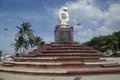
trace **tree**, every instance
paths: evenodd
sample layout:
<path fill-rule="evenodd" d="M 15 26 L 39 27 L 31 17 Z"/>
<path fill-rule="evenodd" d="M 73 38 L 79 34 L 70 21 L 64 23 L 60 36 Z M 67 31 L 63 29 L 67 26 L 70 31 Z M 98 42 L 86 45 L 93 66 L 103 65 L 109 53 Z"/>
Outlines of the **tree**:
<path fill-rule="evenodd" d="M 42 41 L 43 39 L 41 37 L 37 36 L 35 38 L 35 46 L 38 48 L 44 45 L 45 43 L 46 42 Z"/>
<path fill-rule="evenodd" d="M 15 28 L 19 29 L 19 30 L 15 38 L 15 44 L 14 42 L 15 52 L 19 50 L 21 54 L 22 53 L 26 53 L 30 46 L 28 45 L 30 44 L 29 41 L 32 37 L 33 39 L 33 31 L 34 30 L 30 29 L 31 25 L 30 23 L 23 23 L 23 25 L 22 23 L 20 27 L 18 26 Z"/>
<path fill-rule="evenodd" d="M 31 48 L 34 48 L 34 47 L 38 48 L 44 45 L 45 43 L 41 37 L 39 36 L 34 36 L 34 38 L 31 38 L 29 41 Z M 31 50 L 32 50 L 33 49 L 31 49 Z"/>
<path fill-rule="evenodd" d="M 102 52 L 107 52 L 107 50 L 111 50 L 114 55 L 116 55 L 118 50 L 119 52 L 120 50 L 120 31 L 116 32 L 115 32 L 111 35 L 103 36 L 95 37 L 89 41 L 85 43 L 84 44 L 88 46 L 92 47 Z"/>
<path fill-rule="evenodd" d="M 106 45 L 108 50 L 109 49 L 110 50 L 111 48 L 111 50 L 115 55 L 118 49 L 118 38 L 116 36 L 112 35 L 109 35 L 105 37 Z"/>
<path fill-rule="evenodd" d="M 112 34 L 118 38 L 118 47 L 120 52 L 120 31 L 119 31 Z"/>
<path fill-rule="evenodd" d="M 38 48 L 43 45 L 45 44 L 41 37 L 36 36 L 32 33 L 34 32 L 31 28 L 31 24 L 29 23 L 25 23 L 21 24 L 20 28 L 19 26 L 15 27 L 19 30 L 17 33 L 15 37 L 15 43 L 13 43 L 15 52 L 23 53 L 27 53 L 29 51 L 35 49 L 33 48 Z"/>
<path fill-rule="evenodd" d="M 85 43 L 84 44 L 92 47 L 100 51 L 104 52 L 106 48 L 105 44 L 107 43 L 104 41 L 104 38 L 106 37 L 102 36 L 98 36 L 100 37 L 95 37 L 89 41 Z"/>
<path fill-rule="evenodd" d="M 2 51 L 2 50 L 0 50 L 0 59 L 1 61 Z"/>

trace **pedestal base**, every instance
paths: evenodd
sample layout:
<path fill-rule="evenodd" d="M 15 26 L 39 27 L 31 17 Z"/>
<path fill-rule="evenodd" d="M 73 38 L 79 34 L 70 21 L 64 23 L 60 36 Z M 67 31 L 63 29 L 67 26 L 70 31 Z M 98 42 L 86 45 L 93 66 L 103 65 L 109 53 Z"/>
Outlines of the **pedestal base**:
<path fill-rule="evenodd" d="M 73 27 L 67 28 L 61 28 L 61 26 L 59 24 L 57 27 L 56 25 L 55 32 L 55 42 L 60 43 L 73 43 Z"/>

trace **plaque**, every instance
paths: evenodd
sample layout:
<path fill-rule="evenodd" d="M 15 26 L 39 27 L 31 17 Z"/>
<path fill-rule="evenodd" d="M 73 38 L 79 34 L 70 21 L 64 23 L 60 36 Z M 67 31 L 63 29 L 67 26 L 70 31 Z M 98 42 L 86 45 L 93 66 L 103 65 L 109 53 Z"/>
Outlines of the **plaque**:
<path fill-rule="evenodd" d="M 59 33 L 59 42 L 71 42 L 71 32 L 69 31 L 64 31 L 60 30 Z"/>

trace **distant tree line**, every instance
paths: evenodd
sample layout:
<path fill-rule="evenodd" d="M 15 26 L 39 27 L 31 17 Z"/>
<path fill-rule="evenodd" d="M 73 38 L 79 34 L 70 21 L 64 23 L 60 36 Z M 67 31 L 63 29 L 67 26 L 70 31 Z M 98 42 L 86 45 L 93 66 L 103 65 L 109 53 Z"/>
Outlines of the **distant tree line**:
<path fill-rule="evenodd" d="M 120 55 L 120 31 L 116 32 L 115 32 L 111 35 L 103 36 L 95 37 L 89 41 L 88 41 L 82 44 L 84 44 L 88 46 L 92 47 L 102 52 L 106 52 L 108 54 L 112 53 L 112 55 Z"/>
<path fill-rule="evenodd" d="M 1 61 L 2 51 L 2 50 L 0 50 L 0 59 Z"/>
<path fill-rule="evenodd" d="M 32 51 L 33 49 L 38 48 L 43 45 L 45 44 L 45 43 L 41 37 L 39 36 L 35 36 L 34 34 L 34 30 L 31 29 L 31 24 L 29 23 L 25 23 L 21 24 L 21 26 L 17 26 L 15 27 L 19 30 L 18 31 L 16 34 L 15 39 L 15 43 L 11 44 L 15 47 L 14 48 L 15 53 L 23 53 L 24 54 L 28 52 L 28 51 Z"/>

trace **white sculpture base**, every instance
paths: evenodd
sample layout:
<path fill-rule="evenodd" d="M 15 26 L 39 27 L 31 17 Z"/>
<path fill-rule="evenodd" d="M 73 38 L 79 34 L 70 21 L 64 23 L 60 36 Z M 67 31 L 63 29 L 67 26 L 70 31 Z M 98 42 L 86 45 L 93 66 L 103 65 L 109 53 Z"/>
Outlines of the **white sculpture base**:
<path fill-rule="evenodd" d="M 59 25 L 60 28 L 68 28 L 68 25 Z"/>

